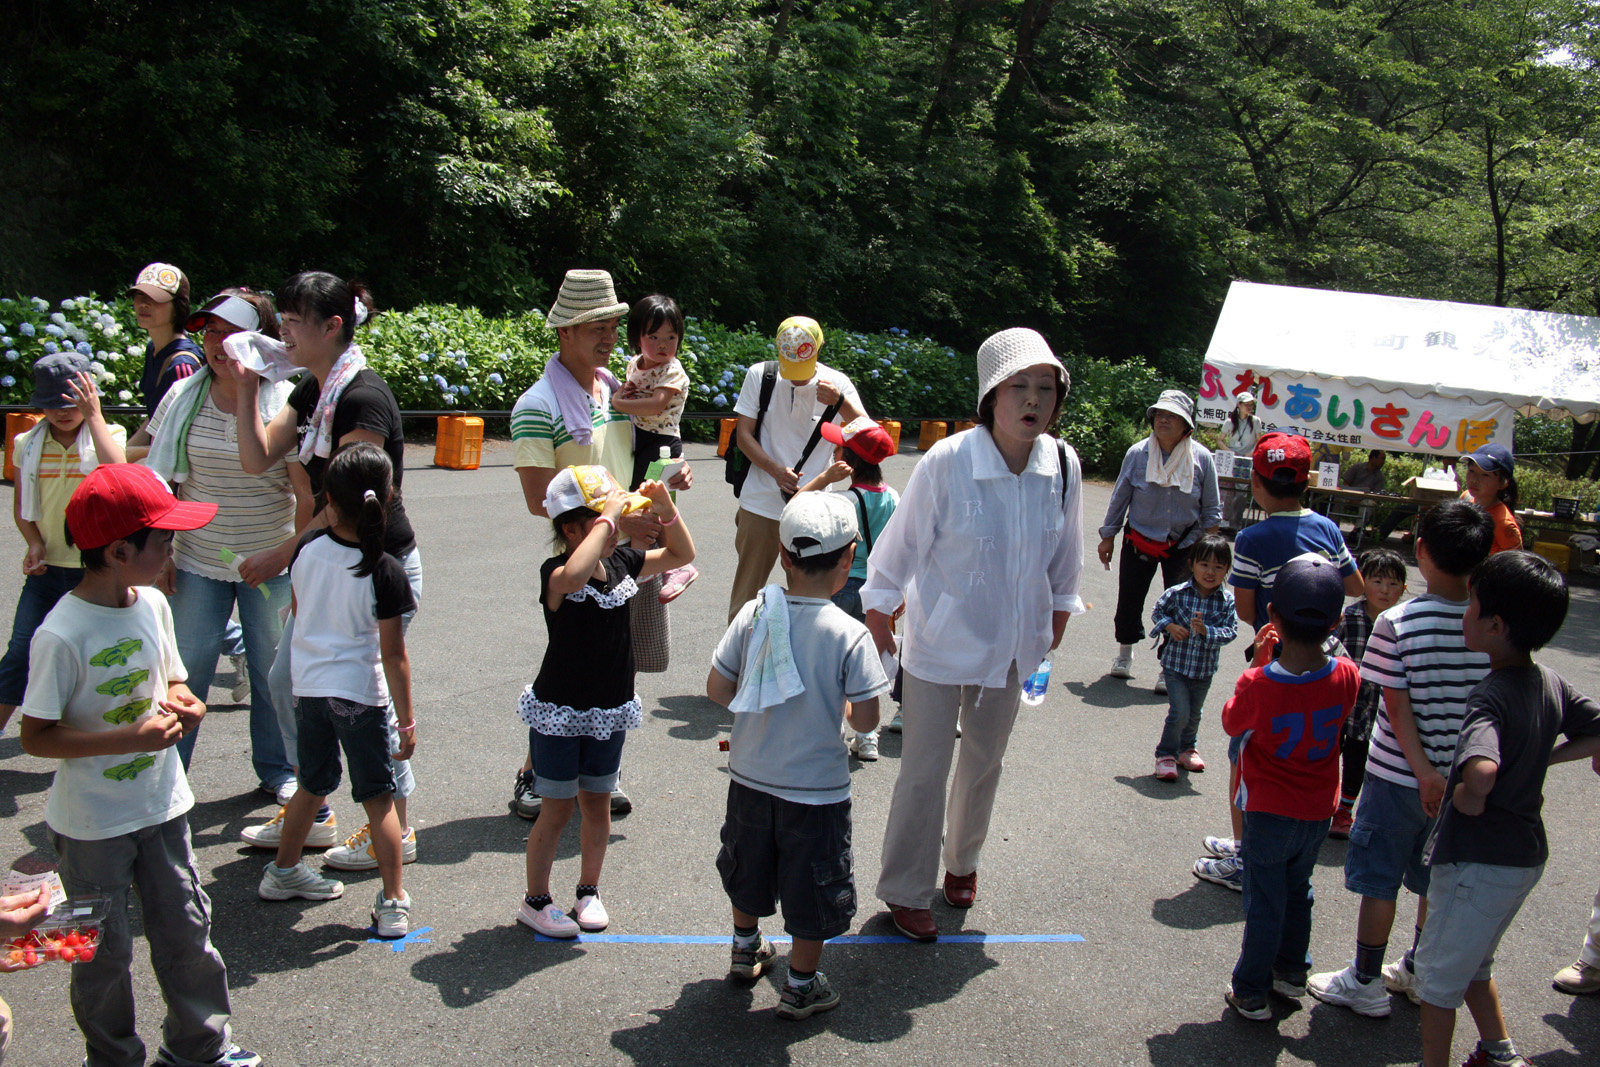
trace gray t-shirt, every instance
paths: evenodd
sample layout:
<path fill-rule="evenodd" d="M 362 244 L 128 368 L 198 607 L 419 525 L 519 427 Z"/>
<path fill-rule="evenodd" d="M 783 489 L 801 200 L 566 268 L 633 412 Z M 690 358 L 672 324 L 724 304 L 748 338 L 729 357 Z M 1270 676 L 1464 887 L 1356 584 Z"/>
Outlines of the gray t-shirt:
<path fill-rule="evenodd" d="M 1572 737 L 1600 734 L 1600 704 L 1572 689 L 1560 676 L 1547 668 L 1537 666 L 1496 669 L 1472 690 L 1448 778 L 1444 805 L 1426 856 L 1428 864 L 1475 863 L 1514 867 L 1535 867 L 1547 862 L 1548 848 L 1541 813 L 1548 760 L 1559 734 Z M 1455 809 L 1448 799 L 1459 783 L 1464 762 L 1479 755 L 1500 765 L 1482 815 L 1466 816 Z"/>
<path fill-rule="evenodd" d="M 877 649 L 867 629 L 827 599 L 788 596 L 790 651 L 805 692 L 762 712 L 736 714 L 729 749 L 729 770 L 734 781 L 792 802 L 816 805 L 836 803 L 850 799 L 849 754 L 840 733 L 845 701 L 861 702 L 890 690 Z M 723 676 L 737 683 L 744 663 L 746 644 L 760 597 L 745 603 L 728 627 L 715 652 L 713 666 Z"/>

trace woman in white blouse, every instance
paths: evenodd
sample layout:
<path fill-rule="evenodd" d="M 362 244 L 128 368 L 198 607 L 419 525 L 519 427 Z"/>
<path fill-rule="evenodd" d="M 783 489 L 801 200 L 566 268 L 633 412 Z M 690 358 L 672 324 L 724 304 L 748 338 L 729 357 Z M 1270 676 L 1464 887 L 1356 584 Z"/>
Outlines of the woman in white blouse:
<path fill-rule="evenodd" d="M 980 427 L 940 441 L 915 469 L 897 510 L 874 545 L 861 595 L 867 623 L 880 650 L 892 651 L 891 614 L 905 604 L 902 758 L 886 829 L 878 891 L 899 931 L 918 941 L 937 940 L 932 911 L 943 838 L 943 896 L 952 907 L 971 907 L 976 895 L 977 869 L 999 780 L 1003 757 L 1018 709 L 1020 683 L 1059 642 L 1069 615 L 1085 610 L 1077 592 L 1082 568 L 1081 476 L 1075 451 L 1048 434 L 1069 389 L 1069 375 L 1038 332 L 1012 328 L 988 338 L 978 352 Z M 947 805 L 945 787 L 960 724 L 962 740 Z"/>
<path fill-rule="evenodd" d="M 1236 398 L 1235 406 L 1223 428 L 1223 448 L 1237 456 L 1251 457 L 1258 439 L 1265 429 L 1265 422 L 1256 415 L 1256 400 L 1250 392 L 1244 392 Z M 1238 531 L 1242 514 L 1250 499 L 1250 489 L 1247 483 L 1242 487 L 1236 485 L 1223 489 L 1224 523 L 1230 530 Z"/>

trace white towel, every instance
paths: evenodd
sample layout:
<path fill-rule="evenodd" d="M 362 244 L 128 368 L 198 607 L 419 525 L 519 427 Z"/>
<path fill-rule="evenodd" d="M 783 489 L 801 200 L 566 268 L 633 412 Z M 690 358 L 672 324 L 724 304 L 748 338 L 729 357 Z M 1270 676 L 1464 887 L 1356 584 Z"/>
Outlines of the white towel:
<path fill-rule="evenodd" d="M 180 380 L 169 391 L 170 401 L 163 399 L 163 405 L 170 405 L 164 414 L 160 431 L 152 437 L 150 450 L 143 462 L 168 482 L 181 483 L 187 480 L 189 475 L 187 444 L 188 435 L 209 391 L 213 377 L 211 369 L 207 367 Z M 292 387 L 285 381 L 269 380 L 260 385 L 257 394 L 258 414 L 262 423 L 269 423 L 286 402 Z"/>
<path fill-rule="evenodd" d="M 775 584 L 763 588 L 753 622 L 752 630 L 746 641 L 739 685 L 728 709 L 735 713 L 760 713 L 804 693 L 805 689 L 794 663 L 789 635 L 789 613 L 784 589 Z"/>
<path fill-rule="evenodd" d="M 246 331 L 228 336 L 223 342 L 224 351 L 228 357 L 272 382 L 283 382 L 305 370 L 288 359 L 285 346 L 279 341 L 254 331 Z"/>
<path fill-rule="evenodd" d="M 1186 494 L 1192 493 L 1194 485 L 1194 442 L 1192 436 L 1186 435 L 1170 452 L 1164 463 L 1161 458 L 1161 449 L 1153 434 L 1147 439 L 1148 455 L 1145 476 L 1148 484 L 1155 487 L 1176 487 Z"/>
<path fill-rule="evenodd" d="M 41 420 L 37 425 L 17 438 L 14 448 L 14 461 L 18 472 L 16 486 L 18 497 L 18 514 L 23 520 L 36 522 L 40 519 L 38 487 L 38 474 L 46 436 L 50 433 L 50 425 L 47 420 Z M 76 439 L 80 473 L 87 475 L 97 467 L 98 460 L 90 427 L 86 419 L 80 426 Z"/>

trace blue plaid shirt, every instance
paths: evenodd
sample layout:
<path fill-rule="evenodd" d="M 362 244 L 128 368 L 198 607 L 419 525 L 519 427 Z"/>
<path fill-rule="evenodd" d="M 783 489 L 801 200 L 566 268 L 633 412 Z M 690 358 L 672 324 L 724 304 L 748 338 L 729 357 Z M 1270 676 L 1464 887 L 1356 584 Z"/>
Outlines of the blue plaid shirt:
<path fill-rule="evenodd" d="M 1217 672 L 1221 647 L 1235 639 L 1238 633 L 1238 622 L 1233 594 L 1226 584 L 1206 596 L 1190 580 L 1164 590 L 1152 610 L 1153 627 L 1149 636 L 1165 638 L 1160 644 L 1159 659 L 1164 668 L 1194 679 L 1209 678 Z M 1189 628 L 1195 614 L 1200 614 L 1206 631 L 1204 635 L 1194 634 L 1182 641 L 1173 640 L 1164 630 L 1172 622 Z"/>

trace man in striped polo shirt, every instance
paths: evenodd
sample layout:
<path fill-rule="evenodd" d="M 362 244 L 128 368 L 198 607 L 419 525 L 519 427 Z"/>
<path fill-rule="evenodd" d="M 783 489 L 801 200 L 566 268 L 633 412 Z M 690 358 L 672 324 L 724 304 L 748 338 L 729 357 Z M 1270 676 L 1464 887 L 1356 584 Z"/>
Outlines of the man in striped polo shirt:
<path fill-rule="evenodd" d="M 1390 992 L 1404 993 L 1413 1000 L 1415 938 L 1404 958 L 1387 965 L 1383 962 L 1402 884 L 1419 897 L 1415 932 L 1419 935 L 1426 919 L 1429 870 L 1423 861 L 1424 848 L 1437 820 L 1470 690 L 1489 673 L 1489 657 L 1466 647 L 1462 621 L 1469 602 L 1468 576 L 1490 553 L 1494 524 L 1485 510 L 1467 501 L 1452 501 L 1429 510 L 1417 523 L 1417 565 L 1426 583 L 1426 593 L 1382 613 L 1375 622 L 1361 666 L 1363 680 L 1377 683 L 1384 691 L 1369 749 L 1366 785 L 1355 816 L 1345 867 L 1346 888 L 1361 895 L 1355 960 L 1342 971 L 1313 975 L 1306 985 L 1316 998 L 1375 1018 L 1390 1015 Z"/>

